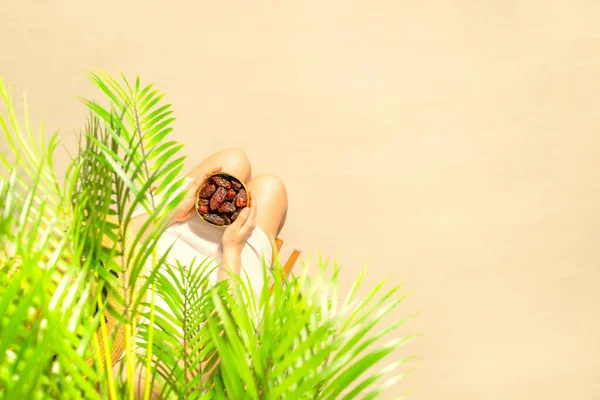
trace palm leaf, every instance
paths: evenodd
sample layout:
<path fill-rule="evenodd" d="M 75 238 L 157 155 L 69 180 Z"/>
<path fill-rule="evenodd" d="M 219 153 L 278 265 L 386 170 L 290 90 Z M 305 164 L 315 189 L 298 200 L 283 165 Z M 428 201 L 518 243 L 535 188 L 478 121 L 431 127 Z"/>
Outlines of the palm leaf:
<path fill-rule="evenodd" d="M 9 152 L 0 156 L 0 397 L 131 398 L 136 384 L 147 398 L 151 393 L 165 399 L 290 398 L 334 399 L 374 398 L 393 385 L 403 372 L 381 382 L 408 360 L 393 361 L 380 370 L 375 369 L 397 349 L 415 336 L 395 337 L 398 328 L 415 315 L 387 324 L 386 319 L 403 301 L 399 286 L 387 290 L 383 281 L 362 297 L 358 295 L 366 271 L 362 272 L 343 301 L 338 296 L 340 267 L 318 260 L 319 273 L 313 278 L 305 267 L 297 276 L 283 276 L 280 263 L 262 268 L 264 282 L 275 282 L 272 293 L 266 283 L 257 297 L 247 276 L 234 276 L 212 287 L 209 276 L 216 266 L 207 259 L 184 265 L 166 265 L 169 252 L 157 254 L 156 243 L 169 225 L 166 217 L 183 197 L 181 174 L 184 158 L 179 156 L 182 145 L 169 139 L 174 119 L 171 105 L 163 103 L 165 94 L 137 79 L 116 78 L 97 70 L 89 76 L 108 104 L 82 99 L 91 116 L 79 135 L 79 151 L 69 166 L 63 186 L 59 184 L 53 168 L 53 155 L 59 141 L 56 133 L 45 143 L 43 128 L 36 140 L 26 112 L 22 131 L 9 92 L 0 78 L 0 128 L 9 143 Z M 109 363 L 119 331 L 125 331 L 125 357 L 116 376 Z M 133 213 L 143 208 L 147 218 L 139 231 L 132 231 Z M 144 388 L 138 378 L 137 365 L 146 367 Z M 127 238 L 131 238 L 133 251 L 127 251 Z M 114 327 L 105 322 L 109 315 L 116 323 Z"/>
<path fill-rule="evenodd" d="M 71 197 L 64 191 L 73 186 L 68 178 L 63 189 L 59 186 L 51 161 L 58 142 L 55 134 L 47 144 L 35 142 L 30 125 L 26 122 L 28 134 L 23 134 L 17 121 L 11 97 L 0 78 L 0 95 L 8 117 L 0 116 L 0 127 L 11 145 L 11 153 L 0 155 L 0 166 L 5 169 L 0 178 L 0 204 L 6 205 L 0 218 L 0 244 L 3 250 L 0 254 L 0 265 L 5 266 L 0 272 L 0 307 L 2 318 L 0 328 L 0 370 L 7 372 L 10 379 L 1 379 L 4 395 L 8 398 L 19 396 L 26 398 L 37 397 L 42 394 L 58 396 L 62 393 L 68 393 L 75 398 L 99 398 L 95 385 L 90 383 L 89 377 L 101 385 L 102 380 L 89 365 L 91 333 L 96 325 L 88 323 L 92 313 L 85 300 L 91 288 L 91 270 L 77 262 L 68 262 L 80 259 L 75 239 L 81 228 L 72 217 L 71 205 L 66 201 Z M 11 170 L 10 156 L 21 161 Z M 90 194 L 84 189 L 83 197 Z M 17 214 L 16 203 L 20 207 Z M 100 360 L 92 358 L 92 363 Z M 5 357 L 8 353 L 15 356 Z"/>
<path fill-rule="evenodd" d="M 385 376 L 388 370 L 368 373 L 372 366 L 380 362 L 411 337 L 397 339 L 382 345 L 379 341 L 391 333 L 412 316 L 380 330 L 373 331 L 380 323 L 403 299 L 393 299 L 396 287 L 378 296 L 382 285 L 361 301 L 338 308 L 336 295 L 338 268 L 334 268 L 332 277 L 325 274 L 326 266 L 321 260 L 321 273 L 317 279 L 311 279 L 305 269 L 299 277 L 289 277 L 283 284 L 276 283 L 272 295 L 264 287 L 261 296 L 261 318 L 252 315 L 253 306 L 247 304 L 248 298 L 243 295 L 248 283 L 241 279 L 233 279 L 233 295 L 220 295 L 215 291 L 212 296 L 219 318 L 210 318 L 208 324 L 220 358 L 219 372 L 212 377 L 213 382 L 223 385 L 223 390 L 233 396 L 246 392 L 251 396 L 257 393 L 264 398 L 278 399 L 287 397 L 296 398 L 301 394 L 309 397 L 333 399 L 342 397 L 353 398 L 369 395 L 367 391 L 377 380 Z M 276 269 L 282 267 L 277 264 L 273 276 L 280 276 Z"/>

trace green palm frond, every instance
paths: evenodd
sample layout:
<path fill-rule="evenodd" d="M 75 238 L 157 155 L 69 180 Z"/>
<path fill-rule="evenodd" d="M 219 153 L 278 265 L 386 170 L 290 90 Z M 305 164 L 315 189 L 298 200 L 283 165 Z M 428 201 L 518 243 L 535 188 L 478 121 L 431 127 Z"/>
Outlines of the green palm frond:
<path fill-rule="evenodd" d="M 183 197 L 181 174 L 184 158 L 178 155 L 182 146 L 169 138 L 174 120 L 170 104 L 164 103 L 164 94 L 149 85 L 114 78 L 101 70 L 89 75 L 107 103 L 83 100 L 91 115 L 79 135 L 79 148 L 61 185 L 53 169 L 53 156 L 59 141 L 56 133 L 46 143 L 43 128 L 36 138 L 28 121 L 26 106 L 22 130 L 10 93 L 0 78 L 0 128 L 9 146 L 0 153 L 0 398 L 55 398 L 76 399 L 133 398 L 136 392 L 145 398 L 192 399 L 348 399 L 377 397 L 403 375 L 404 360 L 387 361 L 395 349 L 413 339 L 413 335 L 398 337 L 397 329 L 415 315 L 391 323 L 385 322 L 404 299 L 398 286 L 387 290 L 383 281 L 364 296 L 358 296 L 365 273 L 361 274 L 344 300 L 338 294 L 340 268 L 318 261 L 319 273 L 313 277 L 305 267 L 297 276 L 283 276 L 279 261 L 262 269 L 265 285 L 258 292 L 244 275 L 214 284 L 210 275 L 217 266 L 204 259 L 188 265 L 166 265 L 168 252 L 158 254 L 156 244 L 169 225 L 167 216 Z M 125 349 L 119 371 L 113 371 L 111 361 L 119 334 L 125 336 Z M 143 210 L 149 217 L 139 231 L 132 229 L 135 210 Z M 128 239 L 135 251 L 127 251 Z M 106 323 L 111 316 L 116 325 Z"/>
<path fill-rule="evenodd" d="M 92 163 L 104 164 L 100 167 L 109 170 L 112 175 L 112 188 L 111 199 L 113 207 L 111 211 L 119 223 L 123 236 L 129 232 L 129 226 L 134 210 L 143 207 L 148 213 L 150 217 L 139 233 L 134 236 L 133 246 L 139 246 L 140 251 L 135 254 L 136 258 L 125 260 L 125 266 L 129 269 L 133 282 L 128 283 L 131 288 L 152 255 L 153 247 L 149 245 L 155 242 L 162 234 L 167 226 L 167 221 L 162 217 L 172 209 L 181 199 L 184 194 L 179 192 L 184 178 L 178 178 L 183 168 L 184 157 L 176 157 L 181 145 L 173 141 L 163 143 L 172 129 L 169 125 L 175 119 L 171 117 L 170 104 L 163 105 L 158 102 L 165 96 L 155 90 L 151 90 L 152 84 L 141 88 L 139 77 L 133 88 L 123 76 L 123 85 L 103 71 L 90 74 L 90 79 L 107 96 L 111 103 L 108 108 L 88 100 L 83 100 L 94 115 L 87 136 L 86 154 L 90 154 L 93 159 Z M 89 185 L 90 176 L 82 176 L 83 185 Z M 151 233 L 143 240 L 142 234 L 153 225 Z M 135 306 L 139 306 L 141 298 L 133 299 Z M 105 183 L 100 180 L 97 183 L 100 188 Z"/>
<path fill-rule="evenodd" d="M 232 399 L 248 393 L 250 398 L 267 398 L 272 399 L 305 397 L 322 399 L 353 398 L 369 396 L 368 388 L 400 363 L 393 363 L 382 371 L 367 373 L 370 368 L 413 337 L 404 337 L 382 344 L 381 340 L 400 326 L 413 315 L 386 327 L 380 327 L 381 320 L 397 307 L 404 297 L 392 298 L 398 288 L 393 288 L 385 293 L 380 293 L 383 285 L 379 285 L 365 299 L 340 305 L 336 294 L 338 271 L 336 267 L 332 276 L 327 276 L 325 264 L 320 260 L 321 275 L 311 280 L 306 269 L 297 277 L 293 277 L 280 284 L 276 279 L 274 291 L 270 295 L 266 285 L 261 294 L 260 309 L 258 315 L 252 311 L 255 305 L 248 304 L 251 288 L 242 278 L 233 279 L 233 296 L 212 294 L 220 319 L 211 318 L 208 322 L 220 359 L 219 373 L 215 377 Z M 276 263 L 275 272 L 282 267 Z"/>
<path fill-rule="evenodd" d="M 94 370 L 86 361 L 90 354 L 90 329 L 94 324 L 85 300 L 90 291 L 91 280 L 89 270 L 77 263 L 70 263 L 76 258 L 71 239 L 77 229 L 75 224 L 70 223 L 72 215 L 65 201 L 66 195 L 56 180 L 51 161 L 57 143 L 55 134 L 46 146 L 36 144 L 31 134 L 25 137 L 17 121 L 11 97 L 0 78 L 0 95 L 5 114 L 0 113 L 0 124 L 11 145 L 12 155 L 17 161 L 14 167 L 9 163 L 7 154 L 0 155 L 0 159 L 4 172 L 0 177 L 0 250 L 0 375 L 0 393 L 7 398 L 34 398 L 45 395 L 68 393 L 74 398 L 100 398 L 97 389 L 87 378 L 100 382 Z"/>
<path fill-rule="evenodd" d="M 134 172 L 129 177 L 132 183 L 137 183 L 139 188 L 146 186 L 150 180 L 153 184 L 158 183 L 156 193 L 161 194 L 179 175 L 183 166 L 183 158 L 175 160 L 171 158 L 181 149 L 182 145 L 174 141 L 166 141 L 169 134 L 173 129 L 170 125 L 175 119 L 172 115 L 171 104 L 161 104 L 164 94 L 154 89 L 152 83 L 142 88 L 138 77 L 133 88 L 123 75 L 123 84 L 104 72 L 98 71 L 90 74 L 90 80 L 110 99 L 111 103 L 109 110 L 89 100 L 83 100 L 93 113 L 106 122 L 114 126 L 119 132 L 119 138 L 118 143 L 124 154 L 121 165 L 124 171 Z"/>
<path fill-rule="evenodd" d="M 39 183 L 46 196 L 45 201 L 56 205 L 60 198 L 60 191 L 59 183 L 53 168 L 53 153 L 58 143 L 57 133 L 53 134 L 50 141 L 46 146 L 43 128 L 39 130 L 39 136 L 36 141 L 31 127 L 28 120 L 28 109 L 27 104 L 24 100 L 25 128 L 25 134 L 18 119 L 12 96 L 1 76 L 0 79 L 0 99 L 4 109 L 4 113 L 0 113 L 0 127 L 9 145 L 13 160 L 8 159 L 6 154 L 0 153 L 0 166 L 9 171 L 17 160 L 21 171 L 21 178 L 31 180 L 40 174 Z M 17 185 L 20 191 L 26 190 L 27 186 L 24 180 Z"/>
<path fill-rule="evenodd" d="M 13 203 L 25 206 L 22 210 L 27 210 L 20 213 L 19 222 L 20 226 L 31 224 L 35 218 L 39 218 L 43 226 L 47 226 L 52 218 L 52 210 L 56 211 L 60 206 L 64 192 L 61 188 L 53 168 L 53 155 L 58 143 L 58 133 L 52 135 L 48 144 L 44 144 L 44 133 L 41 128 L 37 142 L 34 137 L 33 132 L 27 118 L 28 110 L 26 102 L 24 102 L 26 132 L 23 131 L 18 119 L 12 96 L 1 77 L 0 78 L 0 109 L 0 127 L 10 147 L 0 152 L 0 171 L 3 177 L 13 176 L 13 184 L 11 188 Z M 0 203 L 0 210 L 4 209 L 4 214 L 9 213 L 4 205 Z M 31 191 L 30 186 L 35 183 L 37 190 Z"/>
<path fill-rule="evenodd" d="M 157 343 L 152 347 L 155 369 L 152 379 L 162 398 L 185 398 L 207 392 L 206 371 L 211 370 L 217 359 L 216 349 L 207 330 L 203 328 L 215 310 L 210 298 L 211 293 L 209 276 L 216 267 L 206 260 L 186 266 L 179 264 L 172 266 L 165 266 L 164 272 L 158 275 L 155 281 L 157 297 L 164 306 L 155 305 L 153 318 L 147 313 L 146 323 L 140 324 L 140 344 L 146 344 L 151 330 Z"/>
<path fill-rule="evenodd" d="M 185 158 L 176 156 L 182 146 L 173 141 L 164 141 L 172 129 L 168 126 L 173 120 L 169 104 L 163 105 L 158 102 L 165 96 L 151 89 L 152 85 L 140 88 L 140 79 L 133 88 L 124 77 L 122 84 L 104 72 L 90 74 L 91 81 L 108 97 L 110 104 L 106 107 L 88 100 L 83 100 L 93 114 L 85 133 L 85 143 L 81 146 L 79 155 L 92 173 L 79 175 L 80 187 L 93 185 L 99 189 L 90 201 L 94 204 L 102 204 L 105 215 L 111 215 L 117 222 L 120 248 L 125 248 L 125 236 L 133 236 L 132 246 L 136 251 L 118 255 L 121 259 L 121 266 L 128 274 L 120 273 L 121 281 L 118 285 L 108 285 L 108 294 L 123 307 L 120 316 L 113 312 L 113 317 L 119 318 L 129 334 L 126 338 L 126 351 L 130 365 L 136 360 L 131 353 L 135 340 L 132 335 L 134 331 L 137 317 L 141 314 L 145 296 L 168 254 L 156 255 L 156 242 L 170 222 L 165 217 L 174 208 L 184 195 L 180 190 L 184 178 L 179 178 Z M 134 211 L 144 208 L 148 215 L 146 222 L 138 232 L 131 231 L 130 226 Z M 127 382 L 120 382 L 124 390 L 133 391 L 130 367 Z M 91 225 L 97 220 L 105 218 L 102 213 L 88 213 Z"/>

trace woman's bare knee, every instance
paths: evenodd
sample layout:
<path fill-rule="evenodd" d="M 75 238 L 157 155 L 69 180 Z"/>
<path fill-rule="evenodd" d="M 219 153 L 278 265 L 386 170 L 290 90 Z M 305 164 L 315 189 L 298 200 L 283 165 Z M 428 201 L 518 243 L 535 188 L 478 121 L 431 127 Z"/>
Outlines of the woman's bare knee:
<path fill-rule="evenodd" d="M 241 171 L 246 172 L 242 176 L 238 176 L 245 181 L 249 181 L 251 174 L 251 166 L 250 161 L 246 153 L 242 149 L 238 148 L 230 148 L 222 151 L 222 156 L 224 160 L 222 167 L 225 172 L 234 171 L 239 173 Z"/>
<path fill-rule="evenodd" d="M 251 165 L 248 157 L 242 149 L 236 148 L 229 148 L 210 155 L 210 156 L 205 159 L 188 174 L 189 177 L 195 178 L 218 167 L 222 167 L 224 172 L 227 172 L 235 176 L 246 183 L 251 177 Z"/>
<path fill-rule="evenodd" d="M 287 190 L 285 185 L 281 178 L 276 175 L 272 174 L 261 174 L 254 177 L 251 182 L 251 185 L 254 190 L 259 191 L 264 195 L 271 197 L 279 203 L 283 203 L 287 206 L 288 201 Z"/>
<path fill-rule="evenodd" d="M 249 188 L 253 196 L 253 201 L 256 201 L 257 208 L 257 225 L 261 227 L 269 237 L 272 243 L 281 230 L 285 222 L 288 206 L 288 199 L 287 190 L 284 183 L 278 176 L 270 174 L 263 174 L 255 177 L 249 182 Z"/>

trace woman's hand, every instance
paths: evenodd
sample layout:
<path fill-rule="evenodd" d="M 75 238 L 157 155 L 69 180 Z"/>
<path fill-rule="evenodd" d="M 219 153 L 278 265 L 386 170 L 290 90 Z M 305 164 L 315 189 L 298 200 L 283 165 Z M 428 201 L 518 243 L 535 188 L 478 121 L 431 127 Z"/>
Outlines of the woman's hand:
<path fill-rule="evenodd" d="M 195 196 L 198 189 L 209 175 L 222 171 L 222 167 L 217 167 L 207 173 L 202 174 L 186 187 L 187 192 L 184 198 L 175 209 L 173 213 L 173 222 L 183 222 L 198 214 L 197 213 L 195 207 Z"/>
<path fill-rule="evenodd" d="M 222 238 L 223 247 L 224 251 L 230 250 L 241 251 L 247 240 L 255 228 L 256 212 L 256 207 L 254 204 L 252 192 L 248 192 L 248 206 L 242 210 L 235 221 L 231 225 L 226 228 Z"/>
<path fill-rule="evenodd" d="M 248 206 L 242 210 L 235 221 L 231 225 L 227 227 L 222 237 L 223 249 L 223 268 L 219 268 L 218 279 L 219 281 L 227 279 L 231 273 L 239 275 L 242 267 L 241 262 L 241 255 L 244 245 L 255 228 L 256 210 L 252 197 L 252 193 L 248 192 Z"/>

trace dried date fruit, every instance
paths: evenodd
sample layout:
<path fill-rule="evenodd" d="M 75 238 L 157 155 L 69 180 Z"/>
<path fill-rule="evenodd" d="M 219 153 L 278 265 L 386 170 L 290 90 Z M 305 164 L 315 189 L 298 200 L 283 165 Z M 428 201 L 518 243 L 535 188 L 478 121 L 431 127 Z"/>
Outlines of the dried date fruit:
<path fill-rule="evenodd" d="M 196 206 L 199 214 L 208 222 L 218 226 L 229 225 L 237 219 L 242 209 L 248 206 L 251 199 L 245 189 L 241 181 L 226 174 L 216 174 L 207 179 L 199 189 L 196 194 Z"/>
<path fill-rule="evenodd" d="M 210 209 L 214 211 L 218 209 L 225 200 L 226 199 L 227 191 L 224 187 L 219 187 L 215 192 L 211 198 L 210 201 Z"/>
<path fill-rule="evenodd" d="M 223 218 L 216 214 L 207 214 L 205 217 L 205 219 L 209 222 L 214 224 L 215 225 L 221 226 L 225 224 L 225 220 Z"/>
<path fill-rule="evenodd" d="M 199 194 L 200 198 L 208 198 L 215 193 L 216 189 L 216 186 L 212 184 L 207 184 L 203 186 L 202 187 Z"/>
<path fill-rule="evenodd" d="M 241 189 L 238 193 L 235 198 L 235 203 L 236 207 L 245 207 L 247 204 L 247 194 L 244 189 Z"/>
<path fill-rule="evenodd" d="M 220 176 L 214 176 L 213 175 L 212 180 L 217 186 L 223 187 L 227 189 L 231 188 L 231 183 L 226 179 Z"/>
<path fill-rule="evenodd" d="M 231 182 L 232 187 L 236 190 L 238 190 L 242 189 L 243 185 L 238 181 L 234 179 L 232 179 Z"/>
<path fill-rule="evenodd" d="M 232 213 L 236 211 L 236 208 L 234 204 L 230 202 L 225 202 L 219 207 L 218 211 L 221 213 Z"/>

